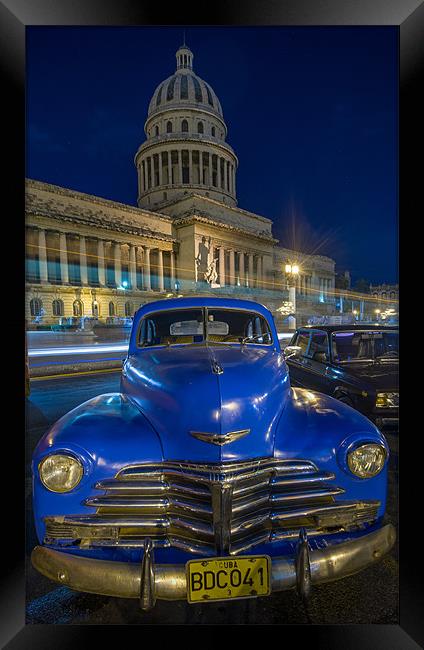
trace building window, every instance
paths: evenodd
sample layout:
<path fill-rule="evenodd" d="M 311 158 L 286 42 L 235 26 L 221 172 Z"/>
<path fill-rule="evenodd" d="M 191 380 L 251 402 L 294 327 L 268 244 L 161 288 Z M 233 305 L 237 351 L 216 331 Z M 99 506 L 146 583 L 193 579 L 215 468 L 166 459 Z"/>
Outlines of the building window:
<path fill-rule="evenodd" d="M 199 134 L 203 134 L 204 132 L 204 126 L 202 122 L 199 122 L 198 125 L 198 132 Z"/>
<path fill-rule="evenodd" d="M 162 91 L 163 85 L 162 85 L 159 90 L 157 96 L 156 102 L 156 106 L 160 105 L 162 96 Z"/>
<path fill-rule="evenodd" d="M 128 317 L 132 317 L 134 313 L 134 306 L 132 302 L 129 301 L 125 303 L 125 316 Z"/>
<path fill-rule="evenodd" d="M 207 91 L 208 102 L 212 107 L 213 105 L 213 100 L 211 92 L 209 87 L 205 82 L 206 91 Z"/>
<path fill-rule="evenodd" d="M 159 127 L 157 126 L 155 126 L 155 136 L 159 136 Z"/>
<path fill-rule="evenodd" d="M 214 138 L 215 136 L 215 132 L 216 134 L 215 128 L 216 127 L 212 126 L 211 130 L 211 134 Z"/>
<path fill-rule="evenodd" d="M 172 123 L 171 121 L 168 121 L 166 127 L 166 132 L 168 133 L 172 133 L 173 130 Z"/>
<path fill-rule="evenodd" d="M 180 98 L 183 99 L 188 99 L 188 80 L 186 75 L 183 75 L 181 79 L 180 94 Z"/>
<path fill-rule="evenodd" d="M 113 302 L 111 302 L 113 301 L 109 302 L 109 316 L 111 317 L 115 316 L 115 306 Z"/>
<path fill-rule="evenodd" d="M 173 77 L 169 83 L 167 89 L 167 93 L 166 97 L 167 101 L 171 101 L 173 99 L 174 93 L 174 86 L 176 77 L 174 75 Z"/>
<path fill-rule="evenodd" d="M 181 127 L 181 131 L 184 132 L 188 132 L 188 124 L 187 120 L 184 119 L 182 122 Z"/>
<path fill-rule="evenodd" d="M 96 300 L 92 302 L 92 316 L 97 319 L 99 316 L 99 305 L 97 301 L 98 300 Z"/>
<path fill-rule="evenodd" d="M 77 299 L 73 303 L 73 316 L 78 317 L 84 316 L 83 315 L 83 305 L 82 301 Z"/>
<path fill-rule="evenodd" d="M 55 299 L 54 301 L 53 299 L 52 306 L 53 316 L 63 316 L 64 314 L 64 306 L 63 301 L 59 299 Z"/>
<path fill-rule="evenodd" d="M 203 102 L 203 98 L 201 88 L 199 83 L 197 79 L 193 76 L 191 76 L 191 79 L 194 86 L 195 92 L 195 98 L 196 102 Z"/>
<path fill-rule="evenodd" d="M 42 305 L 42 301 L 38 298 L 32 298 L 30 302 L 30 312 L 32 317 L 36 317 L 41 315 Z"/>

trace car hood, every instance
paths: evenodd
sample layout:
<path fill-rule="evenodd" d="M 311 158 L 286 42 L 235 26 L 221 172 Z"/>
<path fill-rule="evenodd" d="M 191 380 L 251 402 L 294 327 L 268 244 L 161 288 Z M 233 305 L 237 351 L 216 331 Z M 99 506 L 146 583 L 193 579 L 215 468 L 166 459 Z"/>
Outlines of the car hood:
<path fill-rule="evenodd" d="M 281 354 L 275 350 L 258 346 L 218 346 L 191 346 L 147 349 L 129 357 L 124 365 L 122 383 L 122 390 L 138 407 L 148 419 L 160 437 L 164 459 L 216 462 L 223 460 L 236 460 L 273 455 L 275 428 L 288 396 L 289 386 L 287 368 Z M 219 445 L 200 440 L 190 432 L 196 432 L 219 435 L 242 430 L 250 430 L 248 434 L 227 444 Z"/>
<path fill-rule="evenodd" d="M 398 363 L 383 362 L 357 363 L 352 362 L 342 366 L 345 373 L 353 375 L 366 382 L 376 390 L 398 390 Z"/>

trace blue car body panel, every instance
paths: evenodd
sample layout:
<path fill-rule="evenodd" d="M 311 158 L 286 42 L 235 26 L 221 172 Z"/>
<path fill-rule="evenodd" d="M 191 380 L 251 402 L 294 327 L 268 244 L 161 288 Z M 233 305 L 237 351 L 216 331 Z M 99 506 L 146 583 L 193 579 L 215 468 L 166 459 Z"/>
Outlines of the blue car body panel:
<path fill-rule="evenodd" d="M 290 387 L 287 366 L 281 353 L 272 315 L 264 306 L 248 301 L 201 298 L 183 298 L 149 303 L 135 314 L 127 359 L 124 363 L 120 393 L 101 395 L 82 404 L 57 421 L 41 439 L 34 452 L 33 469 L 34 514 L 38 538 L 42 544 L 45 530 L 43 518 L 47 516 L 89 514 L 94 511 L 83 503 L 87 497 L 100 495 L 95 483 L 114 477 L 125 466 L 170 460 L 198 463 L 226 463 L 268 457 L 313 461 L 320 470 L 335 473 L 337 485 L 345 490 L 344 500 L 380 500 L 377 522 L 367 528 L 367 532 L 379 525 L 385 512 L 387 481 L 387 464 L 376 477 L 364 480 L 355 477 L 346 466 L 346 452 L 358 443 L 376 442 L 388 448 L 385 438 L 369 420 L 353 409 L 328 396 Z M 272 345 L 195 345 L 163 346 L 141 349 L 137 345 L 138 327 L 143 317 L 157 310 L 199 306 L 253 310 L 263 315 L 270 325 L 273 341 Z M 73 491 L 63 494 L 50 492 L 41 483 L 37 469 L 42 458 L 54 452 L 68 452 L 79 458 L 84 466 L 84 477 Z M 140 549 L 95 547 L 88 549 L 69 547 L 59 550 L 96 558 L 138 561 L 142 553 Z M 251 433 L 224 446 L 205 443 L 191 435 L 191 430 L 220 434 L 249 428 Z M 171 547 L 155 551 L 158 561 L 174 563 L 193 559 L 189 553 Z M 293 543 L 286 541 L 257 545 L 254 552 L 277 556 L 293 550 Z M 361 535 L 359 531 L 310 540 L 312 545 L 332 544 Z M 225 371 L 221 374 L 211 373 L 211 357 L 215 358 Z"/>

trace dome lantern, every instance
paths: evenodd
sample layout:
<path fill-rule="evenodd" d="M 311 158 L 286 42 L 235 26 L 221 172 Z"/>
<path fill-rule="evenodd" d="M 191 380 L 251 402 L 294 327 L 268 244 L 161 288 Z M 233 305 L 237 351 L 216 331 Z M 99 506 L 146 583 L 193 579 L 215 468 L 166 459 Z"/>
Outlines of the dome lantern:
<path fill-rule="evenodd" d="M 176 55 L 177 63 L 177 67 L 176 71 L 193 70 L 193 54 L 189 48 L 184 44 L 177 50 Z"/>

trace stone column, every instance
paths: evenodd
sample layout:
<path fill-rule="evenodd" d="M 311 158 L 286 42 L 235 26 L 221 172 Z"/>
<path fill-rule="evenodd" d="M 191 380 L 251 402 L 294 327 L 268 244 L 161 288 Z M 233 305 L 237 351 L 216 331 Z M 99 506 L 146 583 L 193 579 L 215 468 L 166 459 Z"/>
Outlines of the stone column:
<path fill-rule="evenodd" d="M 45 230 L 41 229 L 39 231 L 38 253 L 39 257 L 40 282 L 44 284 L 48 283 L 48 273 L 47 258 L 46 241 Z"/>
<path fill-rule="evenodd" d="M 175 282 L 176 278 L 175 273 L 175 255 L 174 251 L 170 251 L 170 273 L 171 291 L 175 291 Z"/>
<path fill-rule="evenodd" d="M 162 153 L 161 151 L 158 155 L 158 161 L 159 179 L 159 185 L 161 186 L 163 183 L 163 177 L 162 158 Z"/>
<path fill-rule="evenodd" d="M 144 270 L 143 274 L 144 280 L 144 284 L 145 290 L 149 291 L 153 290 L 151 288 L 151 283 L 150 260 L 150 248 L 145 247 L 144 252 Z"/>
<path fill-rule="evenodd" d="M 217 187 L 220 188 L 221 188 L 221 160 L 220 156 L 217 156 Z"/>
<path fill-rule="evenodd" d="M 122 281 L 121 260 L 121 243 L 115 241 L 114 246 L 114 254 L 115 276 L 115 282 L 116 286 L 120 286 Z"/>
<path fill-rule="evenodd" d="M 221 287 L 225 287 L 225 250 L 223 246 L 221 246 L 219 250 L 219 282 Z"/>
<path fill-rule="evenodd" d="M 86 250 L 86 242 L 84 236 L 80 236 L 80 276 L 82 285 L 87 285 L 88 283 L 87 261 Z"/>
<path fill-rule="evenodd" d="M 230 277 L 229 279 L 230 285 L 234 285 L 235 283 L 235 254 L 234 250 L 230 250 L 230 258 L 229 273 Z"/>
<path fill-rule="evenodd" d="M 232 192 L 234 196 L 236 193 L 235 173 L 235 166 L 232 166 Z"/>
<path fill-rule="evenodd" d="M 192 184 L 193 184 L 193 164 L 192 155 L 192 151 L 190 148 L 189 153 L 189 183 Z"/>
<path fill-rule="evenodd" d="M 254 285 L 254 281 L 253 260 L 253 254 L 249 254 L 248 259 L 248 285 L 251 289 Z"/>
<path fill-rule="evenodd" d="M 148 182 L 147 163 L 147 159 L 143 160 L 143 168 L 144 186 L 144 191 L 147 191 L 148 189 Z"/>
<path fill-rule="evenodd" d="M 158 290 L 161 292 L 165 291 L 164 290 L 164 283 L 163 264 L 163 253 L 162 249 L 158 249 Z"/>
<path fill-rule="evenodd" d="M 130 281 L 132 290 L 137 290 L 136 262 L 136 250 L 134 245 L 130 245 L 129 254 L 129 261 Z"/>
<path fill-rule="evenodd" d="M 240 286 L 245 286 L 246 284 L 245 277 L 244 258 L 244 254 L 243 252 L 239 252 L 239 276 Z"/>
<path fill-rule="evenodd" d="M 60 260 L 61 278 L 62 284 L 69 284 L 68 258 L 67 253 L 67 246 L 66 233 L 60 232 L 60 246 L 59 244 L 60 252 Z"/>
<path fill-rule="evenodd" d="M 262 263 L 262 257 L 258 255 L 257 260 L 257 270 L 256 287 L 258 288 L 262 288 L 262 266 L 261 261 Z"/>
<path fill-rule="evenodd" d="M 182 184 L 182 152 L 180 149 L 178 152 L 178 157 L 179 175 L 179 184 Z"/>
<path fill-rule="evenodd" d="M 171 185 L 172 183 L 172 162 L 171 151 L 169 151 L 167 152 L 168 156 L 168 184 Z"/>
<path fill-rule="evenodd" d="M 213 183 L 212 182 L 213 178 L 212 173 L 212 155 L 213 154 L 209 153 L 209 181 L 208 185 L 211 186 L 212 186 Z"/>
<path fill-rule="evenodd" d="M 199 176 L 200 184 L 203 184 L 203 152 L 201 151 L 199 151 Z"/>
<path fill-rule="evenodd" d="M 106 284 L 105 264 L 104 253 L 104 241 L 99 239 L 97 248 L 98 264 L 98 270 L 99 286 L 105 286 Z"/>

